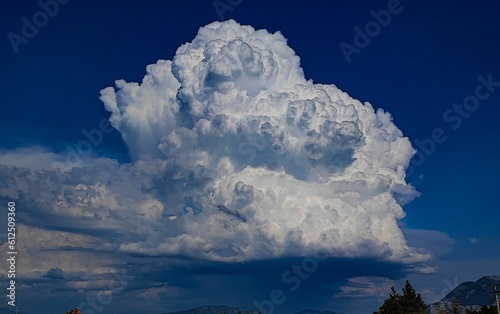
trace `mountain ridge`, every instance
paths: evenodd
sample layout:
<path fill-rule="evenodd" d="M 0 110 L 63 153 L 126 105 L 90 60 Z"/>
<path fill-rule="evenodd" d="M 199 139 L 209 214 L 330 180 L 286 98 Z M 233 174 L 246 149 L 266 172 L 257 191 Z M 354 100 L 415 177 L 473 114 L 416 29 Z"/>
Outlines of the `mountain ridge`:
<path fill-rule="evenodd" d="M 495 285 L 499 290 L 500 286 L 500 275 L 490 275 L 488 276 L 484 276 L 475 281 L 466 281 L 461 283 L 457 286 L 441 300 L 427 306 L 430 314 L 437 314 L 440 308 L 447 310 L 451 309 L 452 302 L 458 301 L 462 310 L 469 309 L 478 310 L 482 305 L 491 306 L 496 304 L 493 288 Z"/>
<path fill-rule="evenodd" d="M 222 305 L 209 305 L 207 306 L 202 306 L 180 311 L 170 312 L 165 312 L 160 314 L 222 314 L 220 313 L 229 314 L 258 314 L 259 312 L 255 310 L 245 310 L 233 307 Z M 306 309 L 301 311 L 293 313 L 296 314 L 341 314 L 341 313 L 329 311 L 323 311 L 311 309 Z"/>

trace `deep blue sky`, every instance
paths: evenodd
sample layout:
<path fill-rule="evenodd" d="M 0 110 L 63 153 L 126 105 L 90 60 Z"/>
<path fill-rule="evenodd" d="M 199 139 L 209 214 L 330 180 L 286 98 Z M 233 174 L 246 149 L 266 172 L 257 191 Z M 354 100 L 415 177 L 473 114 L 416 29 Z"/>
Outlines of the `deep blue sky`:
<path fill-rule="evenodd" d="M 498 220 L 500 183 L 500 149 L 498 137 L 500 133 L 500 85 L 454 130 L 443 118 L 443 113 L 475 92 L 480 76 L 500 82 L 499 1 L 401 1 L 402 9 L 380 33 L 348 63 L 339 47 L 341 41 L 352 45 L 356 26 L 362 28 L 373 19 L 369 11 L 385 9 L 389 1 L 259 1 L 244 0 L 232 11 L 225 12 L 223 17 L 272 32 L 279 31 L 288 39 L 288 44 L 300 58 L 306 77 L 317 83 L 334 84 L 354 97 L 390 112 L 396 124 L 416 147 L 416 141 L 430 138 L 433 129 L 442 128 L 448 137 L 408 177 L 422 195 L 404 208 L 408 216 L 401 221 L 402 228 L 434 230 L 447 235 L 453 240 L 417 237 L 409 233 L 408 240 L 438 251 L 434 264 L 440 267 L 439 272 L 429 275 L 408 274 L 419 290 L 428 289 L 438 293 L 447 287 L 443 280 L 475 280 L 498 270 L 500 258 Z M 0 26 L 2 37 L 0 41 L 0 102 L 0 147 L 5 150 L 37 145 L 59 152 L 83 139 L 82 130 L 95 128 L 100 120 L 109 116 L 98 97 L 99 91 L 120 78 L 130 81 L 140 81 L 145 73 L 145 66 L 161 59 L 171 59 L 180 45 L 193 39 L 199 27 L 220 19 L 211 1 L 70 1 L 26 44 L 20 44 L 18 53 L 14 52 L 7 36 L 9 32 L 20 34 L 23 16 L 31 18 L 40 8 L 36 1 L 3 0 L 0 4 Z M 103 144 L 96 148 L 96 155 L 116 158 L 123 162 L 130 161 L 119 133 L 115 132 L 106 136 Z M 338 311 L 351 307 L 362 313 L 377 309 L 360 298 L 338 300 Z M 189 307 L 188 301 L 177 306 Z"/>

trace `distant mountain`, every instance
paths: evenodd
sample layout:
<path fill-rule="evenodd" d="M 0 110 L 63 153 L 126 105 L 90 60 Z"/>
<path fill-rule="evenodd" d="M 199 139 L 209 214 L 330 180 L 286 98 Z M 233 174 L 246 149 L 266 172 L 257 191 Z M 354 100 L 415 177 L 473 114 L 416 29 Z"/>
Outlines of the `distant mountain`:
<path fill-rule="evenodd" d="M 496 285 L 498 290 L 500 287 L 500 276 L 485 276 L 474 282 L 469 281 L 461 283 L 440 301 L 432 304 L 428 306 L 431 314 L 436 314 L 440 308 L 447 309 L 451 309 L 452 300 L 457 300 L 464 311 L 466 308 L 477 309 L 484 305 L 490 306 L 495 304 L 495 298 L 493 292 L 493 286 Z"/>
<path fill-rule="evenodd" d="M 182 311 L 166 313 L 161 313 L 164 314 L 219 314 L 223 313 L 228 314 L 252 314 L 252 311 L 244 310 L 232 307 L 230 307 L 222 305 L 217 305 L 219 306 L 204 306 L 191 309 Z M 253 312 L 256 313 L 256 311 Z"/>
<path fill-rule="evenodd" d="M 330 311 L 320 311 L 311 309 L 307 309 L 296 313 L 297 314 L 341 314 L 339 313 L 338 313 Z"/>
<path fill-rule="evenodd" d="M 216 306 L 204 306 L 182 311 L 167 313 L 161 313 L 164 314 L 219 314 L 223 313 L 228 314 L 256 314 L 259 312 L 255 310 L 252 311 L 235 308 L 222 305 Z M 320 311 L 312 309 L 307 309 L 294 314 L 341 314 L 336 312 L 326 311 Z"/>

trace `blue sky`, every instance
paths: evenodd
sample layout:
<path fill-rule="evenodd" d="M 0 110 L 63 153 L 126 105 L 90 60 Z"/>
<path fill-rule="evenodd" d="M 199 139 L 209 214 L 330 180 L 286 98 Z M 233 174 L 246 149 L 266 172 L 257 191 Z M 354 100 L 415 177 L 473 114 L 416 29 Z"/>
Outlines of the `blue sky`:
<path fill-rule="evenodd" d="M 25 244 L 26 260 L 38 259 L 19 266 L 18 306 L 34 313 L 37 301 L 51 312 L 62 312 L 105 290 L 95 277 L 89 280 L 92 268 L 103 282 L 110 280 L 110 271 L 124 271 L 129 279 L 120 281 L 125 284 L 111 292 L 112 301 L 105 305 L 106 311 L 121 313 L 133 312 L 158 313 L 214 303 L 251 308 L 254 300 L 264 300 L 274 288 L 287 292 L 287 301 L 275 308 L 276 313 L 288 313 L 308 307 L 353 313 L 370 313 L 378 308 L 391 285 L 400 286 L 408 278 L 428 302 L 437 300 L 451 284 L 499 273 L 498 225 L 499 159 L 500 78 L 499 5 L 496 1 L 467 2 L 391 1 L 220 1 L 231 7 L 227 12 L 218 12 L 212 1 L 115 1 L 111 3 L 71 1 L 61 5 L 32 38 L 17 46 L 9 41 L 9 32 L 22 36 L 23 17 L 30 19 L 43 8 L 35 1 L 22 2 L 7 0 L 2 2 L 0 25 L 2 31 L 0 91 L 2 107 L 0 118 L 0 141 L 3 184 L 0 193 L 3 203 L 13 199 L 18 205 L 19 241 L 30 242 L 28 235 L 49 239 L 57 233 L 65 240 L 60 245 L 45 243 Z M 57 211 L 53 205 L 60 195 L 71 195 L 80 184 L 92 186 L 92 178 L 99 178 L 104 190 L 123 181 L 120 191 L 129 198 L 118 200 L 119 208 L 125 199 L 132 201 L 137 190 L 133 178 L 151 190 L 160 182 L 171 182 L 176 173 L 167 171 L 160 178 L 155 167 L 161 163 L 135 157 L 128 152 L 141 151 L 144 135 L 134 133 L 134 125 L 123 122 L 120 131 L 104 132 L 99 145 L 92 145 L 92 153 L 79 161 L 87 167 L 55 171 L 49 164 L 68 160 L 68 153 L 86 139 L 82 131 L 97 130 L 110 116 L 99 96 L 100 91 L 121 79 L 130 82 L 140 82 L 146 73 L 146 66 L 160 59 L 172 60 L 179 46 L 194 39 L 200 28 L 212 22 L 228 19 L 273 33 L 280 31 L 298 57 L 306 79 L 321 84 L 333 84 L 353 98 L 389 112 L 395 124 L 419 152 L 406 179 L 421 194 L 402 206 L 407 215 L 396 223 L 410 246 L 424 249 L 432 255 L 425 263 L 389 259 L 370 250 L 345 260 L 350 244 L 340 247 L 341 253 L 322 263 L 295 292 L 280 278 L 292 265 L 301 263 L 309 251 L 287 249 L 286 254 L 267 259 L 256 253 L 235 262 L 194 255 L 180 250 L 170 254 L 154 251 L 142 252 L 127 244 L 147 238 L 147 232 L 134 238 L 104 219 L 96 206 L 89 214 L 76 203 L 70 209 L 81 214 L 71 215 Z M 387 10 L 389 5 L 395 10 L 386 26 L 380 26 L 366 45 L 347 57 L 340 48 L 342 43 L 355 46 L 356 27 L 364 31 L 375 19 L 371 11 Z M 165 208 L 164 214 L 140 213 L 158 220 L 169 218 L 165 213 L 170 201 L 157 197 L 146 202 L 159 202 L 155 208 Z M 78 272 L 65 264 L 69 259 L 79 266 L 78 258 L 93 259 Z M 51 252 L 51 257 L 29 253 L 45 249 Z M 125 133 L 139 138 L 125 143 L 121 136 Z M 196 209 L 206 206 L 191 198 L 190 206 Z M 122 105 L 135 101 L 132 94 L 126 94 Z M 135 215 L 127 214 L 119 219 L 130 223 Z M 127 167 L 136 169 L 137 173 L 125 172 Z M 452 111 L 466 103 L 462 112 Z M 163 232 L 148 236 L 162 238 Z M 437 131 L 439 140 L 430 140 Z M 427 143 L 428 151 L 417 143 Z"/>

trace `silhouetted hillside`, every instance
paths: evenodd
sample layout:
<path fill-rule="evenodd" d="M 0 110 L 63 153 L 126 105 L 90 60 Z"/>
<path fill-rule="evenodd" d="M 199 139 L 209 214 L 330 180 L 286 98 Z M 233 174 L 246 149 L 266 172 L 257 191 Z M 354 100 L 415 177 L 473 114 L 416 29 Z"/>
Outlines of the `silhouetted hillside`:
<path fill-rule="evenodd" d="M 481 306 L 485 305 L 490 306 L 495 304 L 495 298 L 493 292 L 493 286 L 496 285 L 498 290 L 500 287 L 500 276 L 484 276 L 475 282 L 469 281 L 461 283 L 440 301 L 429 305 L 430 313 L 435 314 L 440 308 L 447 309 L 451 309 L 451 304 L 453 300 L 457 300 L 461 304 L 462 309 L 467 308 L 479 309 Z"/>

